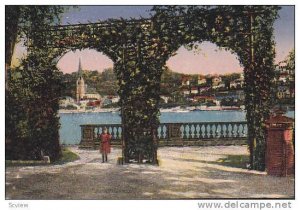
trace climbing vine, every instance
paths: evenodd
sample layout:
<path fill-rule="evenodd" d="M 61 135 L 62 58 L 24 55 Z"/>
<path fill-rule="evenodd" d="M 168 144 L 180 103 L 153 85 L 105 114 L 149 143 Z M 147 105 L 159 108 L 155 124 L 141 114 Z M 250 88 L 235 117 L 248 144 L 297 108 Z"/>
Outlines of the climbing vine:
<path fill-rule="evenodd" d="M 6 28 L 6 34 L 9 38 L 6 41 L 6 61 L 8 69 L 7 85 L 6 90 L 6 130 L 5 134 L 6 144 L 6 157 L 9 159 L 41 159 L 43 155 L 48 155 L 52 161 L 58 159 L 61 155 L 60 151 L 59 136 L 58 101 L 62 87 L 61 74 L 56 67 L 56 63 L 53 64 L 51 55 L 52 49 L 47 46 L 46 42 L 51 40 L 50 36 L 48 40 L 44 39 L 47 34 L 35 33 L 35 31 L 42 31 L 49 28 L 54 22 L 59 20 L 59 15 L 63 12 L 63 8 L 59 6 L 6 6 L 7 15 L 6 16 L 7 23 Z M 12 69 L 8 67 L 10 65 L 13 46 L 20 40 L 24 41 L 27 48 L 27 56 L 21 60 L 19 67 Z M 10 23 L 12 20 L 15 22 L 11 27 Z"/>
<path fill-rule="evenodd" d="M 251 164 L 252 169 L 264 170 L 265 137 L 266 138 L 264 121 L 269 117 L 270 103 L 270 83 L 273 76 L 274 50 L 273 25 L 279 8 L 275 6 L 216 6 L 212 7 L 200 6 L 155 6 L 152 11 L 154 15 L 149 19 L 113 20 L 83 25 L 56 26 L 48 29 L 36 30 L 35 34 L 43 33 L 43 38 L 47 42 L 42 45 L 36 44 L 34 40 L 42 40 L 37 36 L 32 36 L 32 45 L 40 52 L 44 51 L 49 54 L 48 59 L 56 59 L 69 50 L 91 48 L 102 52 L 114 61 L 114 69 L 118 79 L 123 131 L 123 150 L 125 162 L 144 162 L 157 163 L 157 130 L 159 123 L 159 98 L 160 78 L 167 60 L 183 45 L 190 49 L 195 49 L 195 42 L 211 41 L 217 45 L 237 54 L 240 62 L 244 69 L 247 118 L 249 133 L 249 145 Z"/>
<path fill-rule="evenodd" d="M 168 47 L 167 58 L 182 45 L 188 45 L 192 50 L 195 42 L 210 41 L 238 55 L 240 63 L 244 68 L 245 80 L 245 90 L 246 99 L 245 101 L 249 134 L 248 138 L 250 155 L 250 164 L 252 169 L 261 170 L 265 169 L 266 132 L 264 123 L 268 119 L 271 106 L 271 82 L 274 76 L 274 49 L 273 24 L 278 15 L 279 6 L 234 6 L 202 7 L 192 6 L 190 7 L 178 6 L 172 7 L 154 7 L 155 15 L 154 19 L 157 23 L 158 30 L 163 41 L 163 46 Z"/>

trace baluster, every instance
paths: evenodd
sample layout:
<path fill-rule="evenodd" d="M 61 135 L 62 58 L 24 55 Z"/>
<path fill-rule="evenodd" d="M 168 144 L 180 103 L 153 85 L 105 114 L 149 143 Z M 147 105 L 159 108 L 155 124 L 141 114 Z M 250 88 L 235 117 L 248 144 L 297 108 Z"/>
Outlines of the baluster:
<path fill-rule="evenodd" d="M 159 125 L 157 129 L 157 138 L 160 139 L 161 137 L 160 135 L 161 131 L 161 127 L 163 126 Z"/>
<path fill-rule="evenodd" d="M 201 124 L 199 124 L 199 137 L 197 138 L 202 139 L 203 138 L 203 134 L 202 129 L 203 125 Z"/>
<path fill-rule="evenodd" d="M 157 129 L 156 131 L 157 133 L 157 138 L 160 139 L 161 127 L 162 127 L 161 124 L 160 124 Z"/>
<path fill-rule="evenodd" d="M 220 137 L 220 138 L 224 138 L 224 128 L 223 130 L 224 124 L 221 124 Z"/>
<path fill-rule="evenodd" d="M 213 129 L 212 129 L 214 125 L 212 124 L 210 124 L 210 130 L 209 134 L 210 132 L 209 138 L 213 138 Z"/>
<path fill-rule="evenodd" d="M 245 130 L 246 124 L 243 124 L 242 127 L 242 137 L 246 137 L 245 132 Z"/>
<path fill-rule="evenodd" d="M 220 122 L 219 127 L 220 127 L 218 131 L 218 138 L 221 138 L 223 134 L 223 124 L 221 123 Z"/>
<path fill-rule="evenodd" d="M 219 130 L 218 132 L 220 124 L 216 124 L 215 127 L 216 128 L 215 131 L 215 138 L 218 138 L 219 136 Z"/>
<path fill-rule="evenodd" d="M 231 137 L 234 138 L 236 136 L 234 134 L 235 124 L 232 124 Z"/>
<path fill-rule="evenodd" d="M 188 139 L 189 137 L 189 139 L 193 138 L 192 135 L 192 126 L 194 125 L 190 124 L 188 125 L 189 131 Z"/>
<path fill-rule="evenodd" d="M 106 125 L 107 131 L 111 136 L 112 139 L 113 137 L 113 135 L 112 134 L 110 125 Z"/>
<path fill-rule="evenodd" d="M 115 127 L 112 126 L 108 126 L 108 132 L 110 133 L 112 141 L 113 140 L 115 139 L 114 136 L 114 132 L 113 128 Z"/>
<path fill-rule="evenodd" d="M 198 131 L 197 130 L 198 124 L 195 124 L 194 127 L 193 138 L 196 138 L 194 139 L 198 138 Z"/>
<path fill-rule="evenodd" d="M 118 125 L 116 125 L 114 129 L 115 129 L 115 138 L 117 141 L 118 137 Z"/>
<path fill-rule="evenodd" d="M 227 122 L 225 125 L 225 130 L 226 128 L 225 133 L 225 137 L 228 138 L 229 138 L 229 125 Z"/>
<path fill-rule="evenodd" d="M 112 126 L 111 129 L 111 135 L 113 140 L 115 140 L 116 139 L 115 126 Z"/>
<path fill-rule="evenodd" d="M 206 126 L 204 123 L 204 138 L 208 138 L 208 126 L 210 125 L 206 124 Z"/>
<path fill-rule="evenodd" d="M 240 124 L 238 122 L 237 126 L 237 130 L 236 137 L 240 137 Z"/>

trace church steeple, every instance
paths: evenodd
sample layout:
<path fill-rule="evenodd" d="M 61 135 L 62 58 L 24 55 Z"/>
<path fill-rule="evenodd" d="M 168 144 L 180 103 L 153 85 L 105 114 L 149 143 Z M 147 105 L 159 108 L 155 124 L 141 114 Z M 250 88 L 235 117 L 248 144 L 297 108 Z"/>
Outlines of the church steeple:
<path fill-rule="evenodd" d="M 78 71 L 78 76 L 81 77 L 83 73 L 81 61 L 81 58 L 79 58 L 79 62 Z"/>
<path fill-rule="evenodd" d="M 78 104 L 82 98 L 84 98 L 86 92 L 85 89 L 86 89 L 85 84 L 83 77 L 83 72 L 81 62 L 81 58 L 79 58 L 78 74 L 78 78 L 76 84 L 76 97 Z"/>

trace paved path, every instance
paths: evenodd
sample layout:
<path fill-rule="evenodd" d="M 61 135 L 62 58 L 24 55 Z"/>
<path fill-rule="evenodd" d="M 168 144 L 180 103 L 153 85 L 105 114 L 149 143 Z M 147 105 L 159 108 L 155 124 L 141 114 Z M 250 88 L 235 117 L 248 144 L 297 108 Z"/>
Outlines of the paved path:
<path fill-rule="evenodd" d="M 269 177 L 265 173 L 220 165 L 216 161 L 229 155 L 236 154 L 247 154 L 247 148 L 242 146 L 227 146 L 225 147 L 169 147 L 159 148 L 158 154 L 160 161 L 160 166 L 130 164 L 128 165 L 116 165 L 117 158 L 121 153 L 121 149 L 114 149 L 109 157 L 109 163 L 101 163 L 99 151 L 81 150 L 74 147 L 70 149 L 78 154 L 81 159 L 77 161 L 63 165 L 49 166 L 21 167 L 10 167 L 6 168 L 6 198 L 9 199 L 165 199 L 198 198 L 294 198 L 294 177 Z"/>

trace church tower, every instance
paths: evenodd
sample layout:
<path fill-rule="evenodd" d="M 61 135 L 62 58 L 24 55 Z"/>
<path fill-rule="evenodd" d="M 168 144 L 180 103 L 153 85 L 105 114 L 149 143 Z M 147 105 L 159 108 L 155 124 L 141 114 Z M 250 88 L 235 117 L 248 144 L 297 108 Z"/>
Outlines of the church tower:
<path fill-rule="evenodd" d="M 85 85 L 83 77 L 83 72 L 81 64 L 81 59 L 79 59 L 78 76 L 78 78 L 76 84 L 76 98 L 77 102 L 80 102 L 81 99 L 84 98 L 85 94 Z"/>

